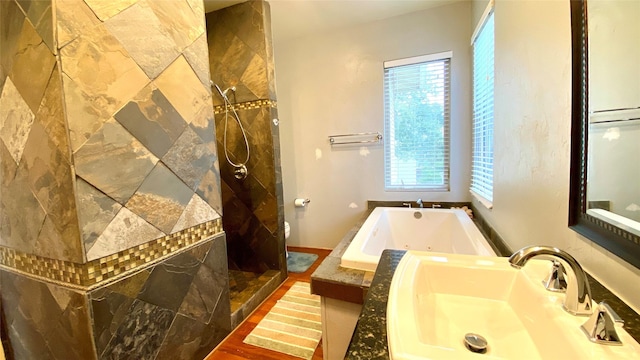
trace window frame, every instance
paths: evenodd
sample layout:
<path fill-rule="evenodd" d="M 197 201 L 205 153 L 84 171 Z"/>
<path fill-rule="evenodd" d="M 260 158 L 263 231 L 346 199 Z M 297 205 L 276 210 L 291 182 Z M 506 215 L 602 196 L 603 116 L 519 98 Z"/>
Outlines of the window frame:
<path fill-rule="evenodd" d="M 441 52 L 388 61 L 384 61 L 383 65 L 384 71 L 384 82 L 383 86 L 384 94 L 384 132 L 385 136 L 384 149 L 384 192 L 450 192 L 451 180 L 450 176 L 451 168 L 451 99 L 452 92 L 451 88 L 453 53 L 452 51 Z M 424 64 L 438 61 L 447 61 L 445 73 L 444 86 L 445 91 L 444 98 L 444 123 L 443 134 L 444 146 L 443 159 L 444 163 L 443 170 L 443 185 L 431 186 L 422 184 L 408 185 L 394 185 L 390 184 L 390 179 L 392 175 L 391 158 L 392 147 L 391 124 L 391 118 L 388 99 L 387 98 L 389 89 L 387 79 L 387 73 L 388 69 L 397 67 Z"/>
<path fill-rule="evenodd" d="M 493 0 L 491 0 L 487 6 L 475 30 L 471 39 L 472 53 L 472 124 L 472 153 L 471 176 L 470 193 L 488 209 L 492 209 L 493 205 L 494 187 L 494 162 L 495 158 L 494 149 L 495 115 L 494 113 L 495 105 L 495 25 L 494 4 Z M 487 118 L 485 112 L 482 113 L 483 117 L 481 120 L 477 115 L 478 99 L 476 77 L 476 43 L 483 34 L 487 24 L 491 21 L 493 26 L 492 33 L 493 35 L 491 53 L 491 93 L 482 93 L 482 96 L 490 95 L 491 100 L 490 119 Z M 490 145 L 490 169 L 485 164 L 488 158 L 485 154 L 486 150 L 485 146 L 489 141 Z M 482 147 L 482 154 L 477 154 L 478 146 Z M 480 128 L 484 136 L 477 132 Z M 481 145 L 478 145 L 478 141 L 481 141 Z"/>

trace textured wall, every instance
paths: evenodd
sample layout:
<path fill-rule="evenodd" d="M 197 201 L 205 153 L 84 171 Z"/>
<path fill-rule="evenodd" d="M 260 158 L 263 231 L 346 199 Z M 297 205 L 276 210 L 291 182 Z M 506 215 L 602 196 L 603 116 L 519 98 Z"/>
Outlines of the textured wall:
<path fill-rule="evenodd" d="M 468 85 L 471 81 L 470 24 L 470 3 L 462 1 L 417 12 L 339 29 L 328 30 L 276 44 L 275 55 L 278 78 L 277 84 L 282 143 L 285 216 L 291 227 L 291 235 L 287 243 L 296 246 L 334 248 L 367 208 L 367 200 L 414 200 L 460 202 L 469 201 L 469 184 L 471 164 L 471 91 Z M 370 144 L 366 146 L 330 146 L 328 135 L 384 131 L 383 84 L 383 61 L 453 50 L 451 92 L 451 162 L 450 166 L 451 192 L 398 192 L 384 191 L 384 150 L 382 144 Z M 294 208 L 294 198 L 309 198 L 312 202 L 305 208 Z M 365 6 L 368 2 L 358 2 Z"/>
<path fill-rule="evenodd" d="M 227 237 L 230 268 L 261 273 L 269 269 L 284 270 L 284 249 L 282 191 L 280 164 L 279 126 L 272 121 L 277 118 L 274 69 L 269 7 L 264 1 L 249 1 L 207 14 L 207 26 L 210 66 L 213 82 L 224 89 L 235 85 L 236 91 L 228 94 L 246 131 L 249 145 L 248 177 L 241 181 L 234 178 L 233 167 L 224 160 L 224 137 L 225 119 L 223 101 L 217 92 L 212 95 L 215 106 L 218 152 L 223 157 L 220 166 L 224 215 L 223 224 Z M 227 127 L 227 148 L 229 159 L 238 164 L 246 159 L 246 150 L 241 132 L 230 109 Z"/>
<path fill-rule="evenodd" d="M 635 286 L 628 286 L 638 282 L 640 271 L 589 240 L 578 235 L 568 227 L 571 101 L 571 49 L 569 1 L 523 1 L 519 2 L 500 0 L 495 3 L 495 100 L 494 197 L 493 208 L 490 212 L 475 200 L 474 205 L 486 220 L 507 243 L 513 251 L 527 245 L 551 245 L 565 250 L 572 254 L 590 274 L 621 298 L 636 311 L 640 310 L 640 294 Z M 473 2 L 473 6 L 486 6 L 481 2 Z"/>
<path fill-rule="evenodd" d="M 72 359 L 113 358 L 124 352 L 136 358 L 202 359 L 230 330 L 229 291 L 225 243 L 220 216 L 222 209 L 203 5 L 201 0 L 125 0 L 113 1 L 91 0 L 22 1 L 0 1 L 0 275 L 2 279 L 2 336 L 9 346 L 9 357 Z"/>

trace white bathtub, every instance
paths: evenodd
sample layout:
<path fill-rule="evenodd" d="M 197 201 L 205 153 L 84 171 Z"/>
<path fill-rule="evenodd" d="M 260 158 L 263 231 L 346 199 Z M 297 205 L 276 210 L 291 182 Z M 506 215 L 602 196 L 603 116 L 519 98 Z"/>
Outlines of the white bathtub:
<path fill-rule="evenodd" d="M 436 252 L 491 256 L 497 256 L 487 241 L 473 222 L 463 210 L 457 209 L 445 209 L 385 207 L 378 207 L 372 211 L 349 245 L 341 258 L 341 267 L 371 271 L 375 270 L 382 252 L 386 249 L 431 251 Z"/>

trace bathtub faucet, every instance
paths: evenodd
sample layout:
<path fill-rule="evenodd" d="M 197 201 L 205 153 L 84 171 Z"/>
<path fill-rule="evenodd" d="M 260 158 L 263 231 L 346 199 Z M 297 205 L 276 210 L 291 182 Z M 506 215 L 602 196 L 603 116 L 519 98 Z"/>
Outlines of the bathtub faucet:
<path fill-rule="evenodd" d="M 418 198 L 416 202 L 417 205 L 421 208 L 423 208 L 423 202 L 421 198 Z"/>
<path fill-rule="evenodd" d="M 583 316 L 592 314 L 592 300 L 590 288 L 586 273 L 575 259 L 571 255 L 564 251 L 554 247 L 544 246 L 529 246 L 521 249 L 509 257 L 509 262 L 515 269 L 520 269 L 531 259 L 538 256 L 549 257 L 560 260 L 568 265 L 572 271 L 567 272 L 567 285 L 566 294 L 563 307 L 566 311 L 574 315 L 581 315 Z"/>

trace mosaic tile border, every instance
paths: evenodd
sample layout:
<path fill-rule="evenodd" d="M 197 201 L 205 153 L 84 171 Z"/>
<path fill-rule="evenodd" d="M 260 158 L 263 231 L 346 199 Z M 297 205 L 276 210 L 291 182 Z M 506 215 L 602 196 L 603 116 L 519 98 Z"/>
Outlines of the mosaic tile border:
<path fill-rule="evenodd" d="M 208 239 L 223 231 L 221 218 L 213 220 L 193 227 L 119 252 L 105 257 L 93 260 L 83 264 L 60 260 L 47 258 L 14 250 L 9 248 L 0 247 L 0 267 L 5 268 L 9 271 L 13 270 L 57 283 L 61 283 L 75 287 L 90 287 L 99 283 L 111 280 L 126 272 L 151 263 L 163 257 L 180 251 L 192 245 Z"/>
<path fill-rule="evenodd" d="M 277 108 L 277 101 L 273 100 L 265 99 L 258 100 L 233 104 L 230 106 L 236 110 L 248 110 L 262 108 Z M 214 114 L 219 114 L 224 113 L 225 109 L 225 105 L 218 105 L 214 107 Z"/>

